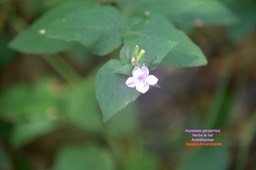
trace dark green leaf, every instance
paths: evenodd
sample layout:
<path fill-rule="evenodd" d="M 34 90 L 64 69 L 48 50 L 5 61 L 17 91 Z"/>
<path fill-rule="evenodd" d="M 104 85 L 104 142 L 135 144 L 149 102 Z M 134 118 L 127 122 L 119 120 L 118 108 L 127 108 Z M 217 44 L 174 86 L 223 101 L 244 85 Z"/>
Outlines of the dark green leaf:
<path fill-rule="evenodd" d="M 204 55 L 198 46 L 191 41 L 186 34 L 181 31 L 177 29 L 167 20 L 163 17 L 156 15 L 151 15 L 151 16 L 137 21 L 137 24 L 130 24 L 133 25 L 126 33 L 128 41 L 138 41 L 133 39 L 142 38 L 144 39 L 139 40 L 141 43 L 150 44 L 146 50 L 144 60 L 148 59 L 146 55 L 151 55 L 150 61 L 157 64 L 164 58 L 163 63 L 168 65 L 177 67 L 186 66 L 193 66 L 206 65 L 207 61 Z M 126 61 L 126 64 L 130 60 L 133 50 L 125 51 L 122 48 L 121 55 L 121 60 L 122 62 Z M 168 42 L 177 42 L 178 44 L 174 46 L 172 50 L 168 51 L 167 50 L 163 51 L 158 50 L 169 49 L 166 47 L 170 47 L 170 43 L 168 46 Z M 159 56 L 159 53 L 162 54 L 162 57 L 158 58 L 160 60 L 153 60 L 157 56 Z M 142 45 L 138 44 L 142 48 L 147 48 Z M 125 55 L 126 59 L 122 59 Z M 165 53 L 168 52 L 168 54 Z"/>
<path fill-rule="evenodd" d="M 63 40 L 68 41 L 78 41 L 86 47 L 92 52 L 99 55 L 104 55 L 111 52 L 119 46 L 121 45 L 122 41 L 120 33 L 123 27 L 123 20 L 121 15 L 118 10 L 114 8 L 109 6 L 99 7 L 93 8 L 89 10 L 87 9 L 75 10 L 69 15 L 51 24 L 46 27 L 46 35 L 50 38 Z"/>
<path fill-rule="evenodd" d="M 114 72 L 121 67 L 122 67 L 122 63 L 120 61 L 116 60 L 110 60 L 104 65 L 100 68 L 97 74 L 96 79 L 96 97 L 103 113 L 103 119 L 105 122 L 113 116 L 113 115 L 121 110 L 131 102 L 135 100 L 139 95 L 139 94 L 140 93 L 133 89 L 126 86 L 125 82 L 128 77 L 123 75 L 115 74 Z"/>
<path fill-rule="evenodd" d="M 131 1 L 123 0 L 118 0 L 119 6 L 125 11 L 132 14 L 138 11 L 146 15 L 150 15 L 152 13 L 158 13 L 162 14 L 166 16 L 176 23 L 180 25 L 180 26 L 189 27 L 199 24 L 208 25 L 228 25 L 233 24 L 239 21 L 237 17 L 223 4 L 217 0 L 186 0 L 129 0 Z"/>
<path fill-rule="evenodd" d="M 70 48 L 74 45 L 73 44 L 59 39 L 49 39 L 51 38 L 45 36 L 45 29 L 48 25 L 56 20 L 63 18 L 71 13 L 80 9 L 88 9 L 89 5 L 88 5 L 84 3 L 80 3 L 76 2 L 78 3 L 68 3 L 60 6 L 54 9 L 53 9 L 44 15 L 38 20 L 30 27 L 26 30 L 22 32 L 10 43 L 10 47 L 21 52 L 28 53 L 40 54 L 47 53 L 54 53 L 62 51 Z"/>
<path fill-rule="evenodd" d="M 128 41 L 121 50 L 120 54 L 120 58 L 123 63 L 126 64 L 131 63 L 131 58 L 135 56 L 134 51 L 135 46 L 138 45 L 138 46 L 146 51 L 144 56 L 140 59 L 139 64 L 139 65 L 143 65 L 144 64 L 148 67 L 152 69 L 155 69 L 162 61 L 167 54 L 174 48 L 177 43 L 174 42 L 170 40 L 158 39 L 155 37 L 145 37 L 147 38 L 141 37 L 143 38 L 139 38 L 132 40 Z"/>
<path fill-rule="evenodd" d="M 114 71 L 114 73 L 121 74 L 125 75 L 130 76 L 134 67 L 132 64 L 124 64 L 126 65 L 122 66 Z"/>

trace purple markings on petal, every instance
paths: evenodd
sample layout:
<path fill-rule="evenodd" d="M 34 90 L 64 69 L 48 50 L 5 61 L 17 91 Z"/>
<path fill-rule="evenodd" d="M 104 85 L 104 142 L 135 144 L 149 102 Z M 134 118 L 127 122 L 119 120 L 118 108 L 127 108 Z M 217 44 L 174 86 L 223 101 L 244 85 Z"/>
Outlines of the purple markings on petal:
<path fill-rule="evenodd" d="M 141 69 L 142 68 L 140 68 L 137 66 L 133 69 L 132 74 L 134 78 L 138 78 L 139 76 L 143 75 L 143 73 Z"/>
<path fill-rule="evenodd" d="M 142 70 L 145 76 L 148 76 L 149 75 L 149 71 L 147 67 L 146 66 L 142 66 L 141 70 Z"/>
<path fill-rule="evenodd" d="M 134 88 L 136 85 L 135 79 L 133 77 L 129 77 L 126 82 L 126 85 L 129 87 Z"/>
<path fill-rule="evenodd" d="M 149 71 L 147 67 L 146 66 L 142 66 L 142 68 L 140 68 L 137 66 L 133 69 L 132 73 L 132 77 L 130 77 L 126 80 L 126 84 L 127 86 L 132 88 L 136 87 L 136 90 L 140 92 L 141 93 L 146 93 L 149 89 L 149 85 L 155 85 L 158 81 L 157 77 L 156 77 L 153 75 L 149 75 Z"/>

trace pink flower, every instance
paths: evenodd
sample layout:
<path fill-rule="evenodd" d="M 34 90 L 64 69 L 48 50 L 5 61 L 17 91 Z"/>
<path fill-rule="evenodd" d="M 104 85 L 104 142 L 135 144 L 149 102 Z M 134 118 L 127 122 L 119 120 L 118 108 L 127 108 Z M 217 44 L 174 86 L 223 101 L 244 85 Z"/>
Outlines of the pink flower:
<path fill-rule="evenodd" d="M 136 66 L 133 70 L 132 72 L 132 76 L 127 79 L 126 81 L 126 85 L 131 88 L 137 87 L 136 88 L 136 90 L 142 93 L 146 93 L 148 91 L 149 87 L 149 85 L 155 85 L 158 81 L 157 77 L 156 77 L 153 75 L 149 75 L 149 71 L 147 67 L 145 66 L 140 67 Z"/>

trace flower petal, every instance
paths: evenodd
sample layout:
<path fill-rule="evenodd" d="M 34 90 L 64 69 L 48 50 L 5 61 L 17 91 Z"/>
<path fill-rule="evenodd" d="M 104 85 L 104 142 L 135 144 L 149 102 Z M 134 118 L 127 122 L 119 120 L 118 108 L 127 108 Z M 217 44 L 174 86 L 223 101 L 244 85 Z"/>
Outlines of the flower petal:
<path fill-rule="evenodd" d="M 138 78 L 139 76 L 143 75 L 143 73 L 141 69 L 141 67 L 140 69 L 137 65 L 136 68 L 135 66 L 132 72 L 132 74 L 134 78 Z"/>
<path fill-rule="evenodd" d="M 146 79 L 147 83 L 150 85 L 154 85 L 158 82 L 158 78 L 153 75 L 149 75 Z"/>
<path fill-rule="evenodd" d="M 145 93 L 149 90 L 149 85 L 146 83 L 137 83 L 136 86 L 136 90 L 144 94 Z"/>
<path fill-rule="evenodd" d="M 141 69 L 144 74 L 144 76 L 148 76 L 149 75 L 149 71 L 147 67 L 146 66 L 142 66 L 142 68 Z"/>
<path fill-rule="evenodd" d="M 134 88 L 136 85 L 136 81 L 133 77 L 129 77 L 126 81 L 126 85 L 129 87 Z"/>

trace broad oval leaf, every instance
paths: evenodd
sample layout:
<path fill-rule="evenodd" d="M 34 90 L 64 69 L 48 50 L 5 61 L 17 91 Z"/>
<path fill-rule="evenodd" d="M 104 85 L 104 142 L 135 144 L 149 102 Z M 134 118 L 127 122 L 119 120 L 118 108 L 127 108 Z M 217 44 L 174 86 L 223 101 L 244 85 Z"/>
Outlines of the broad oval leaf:
<path fill-rule="evenodd" d="M 77 10 L 82 9 L 86 9 L 90 6 L 93 6 L 86 3 L 77 2 L 75 3 L 66 3 L 58 7 L 51 10 L 44 15 L 39 19 L 30 27 L 26 30 L 20 33 L 14 40 L 9 43 L 10 47 L 18 51 L 26 53 L 41 54 L 54 53 L 58 52 L 63 51 L 72 47 L 75 44 L 68 42 L 58 39 L 49 39 L 51 38 L 45 36 L 45 30 L 46 26 L 55 21 L 64 17 L 70 13 Z"/>
<path fill-rule="evenodd" d="M 134 89 L 133 89 L 126 86 L 125 82 L 128 76 L 126 76 L 114 73 L 118 68 L 122 67 L 122 63 L 120 61 L 116 60 L 110 60 L 104 65 L 100 68 L 97 74 L 96 79 L 96 97 L 98 101 L 100 107 L 103 113 L 103 118 L 104 122 L 105 122 L 110 119 L 113 115 L 121 110 L 125 107 L 131 102 L 135 100 L 135 99 L 141 94 Z"/>
<path fill-rule="evenodd" d="M 183 32 L 175 28 L 168 20 L 161 16 L 152 14 L 151 16 L 142 19 L 135 24 L 130 24 L 134 26 L 132 26 L 127 30 L 126 34 L 128 38 L 128 41 L 134 41 L 134 39 L 142 38 L 147 39 L 152 43 L 161 41 L 165 42 L 170 41 L 179 43 L 173 47 L 173 49 L 168 52 L 163 61 L 163 63 L 168 65 L 178 67 L 191 66 L 195 66 L 204 65 L 208 63 L 204 55 L 198 46 L 190 40 L 188 36 Z M 159 45 L 160 48 L 163 48 L 162 45 Z"/>
<path fill-rule="evenodd" d="M 107 54 L 111 52 L 119 46 L 121 45 L 122 41 L 120 33 L 123 27 L 123 20 L 122 16 L 120 12 L 114 8 L 109 6 L 99 7 L 93 8 L 89 10 L 86 9 L 76 10 L 67 16 L 61 19 L 54 22 L 46 27 L 46 36 L 53 39 L 58 39 L 68 41 L 75 41 L 79 42 L 89 49 L 88 50 L 95 54 L 99 55 L 103 55 Z"/>

